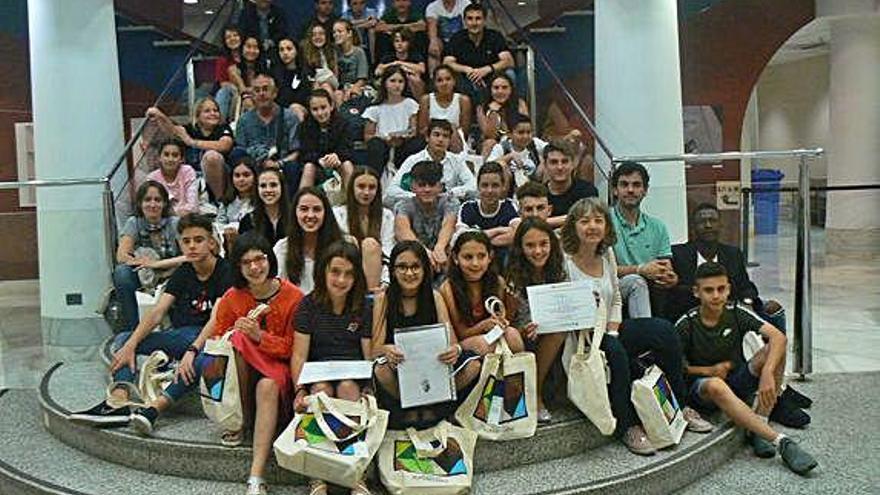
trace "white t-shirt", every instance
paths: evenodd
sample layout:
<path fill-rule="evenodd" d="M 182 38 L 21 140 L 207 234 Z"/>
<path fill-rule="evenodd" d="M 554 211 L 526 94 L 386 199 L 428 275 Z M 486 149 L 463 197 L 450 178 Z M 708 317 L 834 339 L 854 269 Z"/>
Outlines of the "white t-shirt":
<path fill-rule="evenodd" d="M 537 170 L 539 163 L 535 163 L 528 147 L 520 151 L 514 150 L 509 137 L 505 136 L 501 141 L 493 146 L 487 158 L 487 161 L 495 161 L 505 155 L 505 149 L 509 149 L 518 165 L 521 165 L 527 176 L 532 177 Z M 535 146 L 539 158 L 548 142 L 536 137 L 532 139 Z"/>
<path fill-rule="evenodd" d="M 297 286 L 305 295 L 313 290 L 314 286 L 313 276 L 314 264 L 314 259 L 305 256 L 300 282 Z M 277 242 L 273 248 L 273 251 L 276 256 L 278 264 L 278 276 L 287 279 L 286 259 L 288 248 L 288 238 L 286 237 Z"/>
<path fill-rule="evenodd" d="M 400 102 L 395 104 L 384 103 L 368 107 L 363 113 L 362 117 L 377 124 L 376 134 L 381 137 L 385 138 L 394 133 L 403 133 L 409 130 L 411 116 L 418 113 L 419 109 L 419 104 L 411 98 L 406 98 Z"/>
<path fill-rule="evenodd" d="M 448 41 L 455 32 L 465 29 L 463 19 L 464 10 L 471 2 L 471 0 L 457 0 L 451 10 L 447 10 L 443 4 L 443 0 L 434 0 L 425 9 L 425 18 L 434 18 L 438 19 L 438 34 L 441 39 Z"/>

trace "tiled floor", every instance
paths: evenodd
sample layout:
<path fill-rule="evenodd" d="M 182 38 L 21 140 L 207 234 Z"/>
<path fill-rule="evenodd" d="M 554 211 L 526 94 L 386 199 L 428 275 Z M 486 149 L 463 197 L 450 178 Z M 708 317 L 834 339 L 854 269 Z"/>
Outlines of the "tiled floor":
<path fill-rule="evenodd" d="M 818 373 L 880 370 L 880 288 L 880 258 L 865 260 L 843 259 L 825 255 L 824 231 L 817 229 L 813 233 L 813 311 L 813 371 Z M 31 388 L 36 386 L 46 365 L 61 359 L 89 359 L 95 355 L 97 349 L 48 349 L 43 346 L 39 324 L 39 297 L 37 281 L 0 282 L 0 388 Z M 751 259 L 761 264 L 750 271 L 764 298 L 776 298 L 787 308 L 789 332 L 794 323 L 794 273 L 795 245 L 794 227 L 789 223 L 783 223 L 777 236 L 757 236 L 753 243 Z"/>

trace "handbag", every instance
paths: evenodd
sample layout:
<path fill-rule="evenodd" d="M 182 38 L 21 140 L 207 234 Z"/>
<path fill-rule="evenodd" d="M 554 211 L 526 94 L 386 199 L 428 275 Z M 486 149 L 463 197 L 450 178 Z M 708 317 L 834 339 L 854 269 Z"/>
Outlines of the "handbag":
<path fill-rule="evenodd" d="M 607 387 L 610 377 L 604 352 L 600 350 L 601 343 L 605 333 L 607 310 L 604 304 L 600 302 L 597 312 L 596 322 L 593 331 L 592 341 L 588 352 L 584 349 L 588 331 L 586 328 L 578 332 L 576 350 L 570 360 L 567 387 L 567 394 L 572 403 L 596 426 L 603 435 L 610 435 L 614 432 L 616 425 L 616 420 L 612 412 Z"/>
<path fill-rule="evenodd" d="M 109 384 L 106 390 L 106 401 L 112 408 L 129 407 L 149 407 L 161 396 L 164 389 L 173 381 L 175 372 L 174 368 L 164 369 L 171 360 L 164 351 L 156 350 L 142 364 L 139 370 L 137 384 L 115 381 Z M 121 401 L 111 393 L 118 388 L 124 388 L 128 393 L 128 400 Z"/>
<path fill-rule="evenodd" d="M 203 410 L 207 417 L 227 431 L 240 431 L 243 426 L 243 414 L 240 397 L 240 393 L 236 362 L 236 352 L 230 340 L 232 333 L 231 329 L 221 337 L 207 340 L 202 353 L 213 358 L 206 362 L 202 370 L 199 388 Z"/>
<path fill-rule="evenodd" d="M 306 413 L 298 413 L 273 444 L 277 464 L 281 467 L 308 477 L 321 479 L 334 484 L 352 488 L 363 479 L 364 474 L 372 459 L 379 449 L 386 431 L 389 413 L 378 408 L 375 397 L 368 395 L 356 402 L 328 397 L 324 392 L 307 397 L 308 408 Z"/>
<path fill-rule="evenodd" d="M 330 176 L 321 185 L 321 187 L 331 205 L 336 206 L 341 205 L 345 203 L 345 192 L 340 174 L 335 170 L 331 170 L 327 169 L 326 174 Z"/>
<path fill-rule="evenodd" d="M 437 425 L 426 430 L 418 431 L 411 427 L 404 431 L 388 431 L 379 450 L 378 462 L 380 479 L 391 495 L 451 495 L 467 493 L 471 487 L 473 472 L 473 457 L 477 436 L 475 432 L 454 426 L 444 420 Z"/>
<path fill-rule="evenodd" d="M 536 364 L 534 354 L 526 352 L 512 354 L 504 338 L 500 338 L 493 353 L 487 354 L 484 359 L 479 381 L 456 412 L 455 417 L 459 424 L 466 428 L 475 431 L 482 438 L 498 441 L 504 441 L 534 436 L 537 426 Z"/>
<path fill-rule="evenodd" d="M 647 370 L 644 376 L 632 383 L 631 400 L 646 432 L 648 438 L 653 446 L 659 449 L 674 445 L 679 443 L 687 426 L 681 407 L 663 371 L 657 365 L 652 365 Z"/>

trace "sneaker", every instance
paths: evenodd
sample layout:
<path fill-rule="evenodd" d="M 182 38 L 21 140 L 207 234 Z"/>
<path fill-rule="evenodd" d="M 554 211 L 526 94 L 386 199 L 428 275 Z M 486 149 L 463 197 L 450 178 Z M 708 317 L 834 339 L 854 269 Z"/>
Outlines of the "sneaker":
<path fill-rule="evenodd" d="M 623 441 L 627 448 L 632 452 L 639 455 L 652 455 L 656 453 L 656 450 L 649 440 L 642 426 L 638 425 L 629 428 L 625 433 L 623 437 Z"/>
<path fill-rule="evenodd" d="M 537 417 L 537 422 L 540 424 L 548 424 L 552 422 L 552 414 L 546 408 L 542 408 L 538 410 Z"/>
<path fill-rule="evenodd" d="M 372 495 L 372 494 L 365 482 L 362 480 L 357 483 L 350 491 L 350 495 Z"/>
<path fill-rule="evenodd" d="M 784 426 L 794 428 L 803 428 L 811 422 L 810 416 L 790 402 L 781 400 L 781 396 L 769 416 L 770 420 Z"/>
<path fill-rule="evenodd" d="M 327 483 L 321 480 L 313 479 L 309 481 L 309 495 L 327 495 L 328 491 Z"/>
<path fill-rule="evenodd" d="M 158 415 L 158 410 L 152 407 L 148 407 L 146 408 L 137 408 L 131 415 L 131 423 L 135 430 L 141 434 L 146 436 L 152 434 Z"/>
<path fill-rule="evenodd" d="M 753 433 L 750 433 L 750 442 L 755 455 L 760 458 L 770 458 L 775 457 L 776 449 L 772 443 Z"/>
<path fill-rule="evenodd" d="M 701 415 L 695 410 L 689 407 L 685 407 L 683 410 L 683 416 L 687 424 L 687 430 L 696 433 L 706 433 L 711 432 L 714 428 L 713 424 L 701 417 Z"/>
<path fill-rule="evenodd" d="M 247 486 L 246 495 L 268 495 L 268 488 L 266 483 L 261 481 L 248 481 Z"/>
<path fill-rule="evenodd" d="M 790 385 L 785 388 L 780 397 L 781 399 L 802 409 L 810 408 L 813 402 L 810 398 L 795 390 Z"/>
<path fill-rule="evenodd" d="M 818 462 L 808 453 L 799 446 L 795 441 L 787 437 L 783 437 L 780 442 L 778 450 L 784 462 L 789 469 L 799 475 L 804 475 L 813 469 L 818 466 Z"/>
<path fill-rule="evenodd" d="M 118 408 L 114 408 L 108 405 L 105 400 L 90 409 L 70 414 L 68 419 L 75 422 L 96 426 L 105 427 L 113 427 L 124 426 L 129 424 L 131 412 L 128 406 Z"/>

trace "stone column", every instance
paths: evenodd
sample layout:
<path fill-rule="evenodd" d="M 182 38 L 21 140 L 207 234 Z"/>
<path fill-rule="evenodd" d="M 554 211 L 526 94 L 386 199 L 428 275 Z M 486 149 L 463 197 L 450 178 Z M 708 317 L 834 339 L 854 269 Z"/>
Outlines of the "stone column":
<path fill-rule="evenodd" d="M 880 15 L 831 17 L 830 75 L 830 112 L 831 146 L 828 167 L 828 185 L 880 184 Z M 828 254 L 880 254 L 880 190 L 829 192 L 827 198 L 827 216 L 826 220 L 827 250 Z"/>
<path fill-rule="evenodd" d="M 124 141 L 113 0 L 28 0 L 28 8 L 32 101 L 35 136 L 36 175 L 40 179 L 99 177 L 106 173 L 121 153 Z M 110 283 L 109 264 L 106 252 L 102 185 L 38 189 L 37 206 L 41 312 L 44 344 L 51 346 L 84 346 L 97 344 L 107 333 L 106 325 L 98 313 Z"/>
<path fill-rule="evenodd" d="M 606 139 L 614 155 L 657 154 L 679 154 L 683 152 L 683 135 L 677 1 L 673 0 L 596 0 L 595 47 L 596 57 L 595 96 L 597 131 Z M 683 162 L 645 164 L 650 174 L 650 188 L 642 209 L 666 222 L 672 243 L 687 240 L 686 186 Z M 597 152 L 597 160 L 607 167 L 604 155 Z"/>

